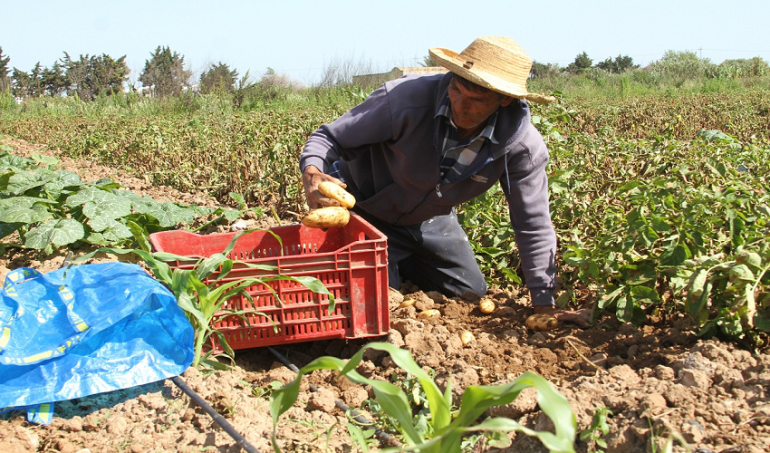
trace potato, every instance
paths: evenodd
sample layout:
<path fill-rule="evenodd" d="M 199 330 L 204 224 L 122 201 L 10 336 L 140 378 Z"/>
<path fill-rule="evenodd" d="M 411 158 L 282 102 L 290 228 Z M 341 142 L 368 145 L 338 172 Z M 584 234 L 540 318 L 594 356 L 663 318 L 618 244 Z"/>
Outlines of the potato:
<path fill-rule="evenodd" d="M 350 209 L 355 205 L 355 197 L 340 186 L 330 181 L 323 181 L 318 185 L 318 189 L 321 194 L 327 197 L 335 200 L 340 203 L 340 206 Z"/>
<path fill-rule="evenodd" d="M 495 304 L 492 300 L 488 299 L 484 299 L 479 302 L 479 308 L 482 313 L 487 314 L 494 312 L 495 308 Z"/>
<path fill-rule="evenodd" d="M 416 301 L 413 299 L 406 299 L 396 308 L 399 309 L 414 305 Z"/>
<path fill-rule="evenodd" d="M 551 330 L 555 329 L 558 325 L 558 320 L 554 317 L 548 314 L 535 314 L 528 317 L 525 322 L 526 327 L 531 330 L 536 331 L 544 331 Z"/>
<path fill-rule="evenodd" d="M 460 335 L 461 343 L 462 341 L 463 346 L 468 346 L 469 344 L 475 340 L 475 338 L 471 331 L 463 331 Z"/>
<path fill-rule="evenodd" d="M 346 208 L 342 207 L 324 207 L 310 211 L 302 220 L 302 224 L 308 227 L 317 228 L 338 228 L 343 227 L 349 222 L 350 214 Z"/>
<path fill-rule="evenodd" d="M 425 310 L 417 314 L 417 318 L 420 319 L 424 319 L 439 315 L 440 315 L 440 311 L 435 309 L 428 309 L 430 310 Z"/>

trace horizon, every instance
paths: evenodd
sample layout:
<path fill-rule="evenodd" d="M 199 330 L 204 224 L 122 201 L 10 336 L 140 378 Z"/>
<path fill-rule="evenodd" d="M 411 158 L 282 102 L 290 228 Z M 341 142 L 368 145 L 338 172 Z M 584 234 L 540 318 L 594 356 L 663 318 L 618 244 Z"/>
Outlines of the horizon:
<path fill-rule="evenodd" d="M 565 67 L 584 51 L 596 63 L 619 56 L 628 56 L 642 68 L 661 58 L 668 51 L 693 53 L 718 65 L 726 60 L 760 58 L 770 62 L 770 44 L 765 32 L 765 18 L 770 16 L 770 3 L 765 0 L 737 0 L 728 7 L 718 0 L 656 0 L 615 2 L 611 0 L 593 0 L 578 3 L 565 0 L 542 1 L 536 4 L 513 0 L 477 0 L 472 7 L 455 0 L 390 3 L 388 8 L 371 9 L 351 0 L 328 0 L 321 5 L 308 0 L 269 3 L 243 0 L 229 0 L 215 5 L 199 0 L 135 1 L 129 4 L 80 0 L 78 7 L 59 11 L 60 3 L 49 0 L 23 2 L 0 0 L 0 7 L 6 19 L 0 29 L 0 46 L 10 59 L 9 67 L 28 72 L 38 63 L 49 68 L 67 52 L 71 57 L 108 55 L 116 59 L 126 55 L 130 83 L 136 85 L 145 63 L 157 47 L 166 47 L 184 57 L 185 65 L 197 78 L 212 64 L 225 63 L 242 77 L 248 72 L 256 81 L 269 69 L 307 86 L 317 83 L 326 69 L 339 65 L 354 66 L 361 74 L 386 72 L 396 66 L 418 67 L 431 47 L 442 47 L 460 52 L 478 36 L 510 36 L 528 52 L 533 61 Z"/>

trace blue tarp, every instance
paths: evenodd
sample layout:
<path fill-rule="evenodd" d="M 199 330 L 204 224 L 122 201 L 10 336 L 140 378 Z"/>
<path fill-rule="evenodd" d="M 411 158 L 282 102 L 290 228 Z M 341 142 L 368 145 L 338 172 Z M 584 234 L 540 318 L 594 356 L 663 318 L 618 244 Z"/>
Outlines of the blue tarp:
<path fill-rule="evenodd" d="M 52 403 L 150 383 L 181 374 L 193 360 L 193 329 L 171 292 L 137 265 L 113 262 L 75 266 L 44 274 L 29 268 L 17 269 L 8 274 L 0 299 L 0 408 L 26 408 L 30 419 L 44 423 L 48 421 L 53 407 Z"/>

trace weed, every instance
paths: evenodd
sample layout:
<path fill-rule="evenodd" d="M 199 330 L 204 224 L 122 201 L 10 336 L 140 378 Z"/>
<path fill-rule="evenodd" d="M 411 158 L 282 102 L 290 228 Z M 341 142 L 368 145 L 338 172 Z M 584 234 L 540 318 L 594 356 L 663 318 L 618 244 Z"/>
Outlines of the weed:
<path fill-rule="evenodd" d="M 592 419 L 591 425 L 580 433 L 579 439 L 586 442 L 589 446 L 589 452 L 600 452 L 607 448 L 606 442 L 602 437 L 609 433 L 609 427 L 607 421 L 607 417 L 613 415 L 610 409 L 606 407 L 596 407 Z"/>

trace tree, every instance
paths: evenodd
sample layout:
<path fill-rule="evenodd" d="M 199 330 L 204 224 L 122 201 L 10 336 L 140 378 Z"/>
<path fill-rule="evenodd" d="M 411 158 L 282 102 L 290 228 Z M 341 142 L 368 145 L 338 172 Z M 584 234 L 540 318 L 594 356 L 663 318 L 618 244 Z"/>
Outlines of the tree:
<path fill-rule="evenodd" d="M 289 79 L 288 75 L 284 74 L 279 74 L 275 72 L 275 70 L 270 67 L 268 67 L 265 74 L 261 78 L 259 84 L 262 87 L 266 89 L 279 88 L 288 88 L 292 86 L 291 80 Z"/>
<path fill-rule="evenodd" d="M 56 61 L 51 69 L 45 68 L 42 74 L 42 83 L 45 93 L 51 96 L 56 96 L 66 91 L 68 85 L 66 75 L 64 71 L 65 68 L 61 65 L 59 61 Z"/>
<path fill-rule="evenodd" d="M 16 68 L 13 68 L 12 77 L 11 93 L 16 97 L 25 97 L 29 95 L 30 78 L 29 74 Z"/>
<path fill-rule="evenodd" d="M 44 69 L 38 61 L 32 70 L 29 75 L 28 95 L 31 96 L 38 97 L 44 94 L 44 90 L 42 76 Z"/>
<path fill-rule="evenodd" d="M 209 69 L 205 71 L 200 78 L 200 85 L 201 91 L 205 94 L 218 91 L 234 92 L 236 81 L 239 73 L 235 70 L 230 70 L 229 66 L 219 61 L 218 65 L 210 65 Z"/>
<path fill-rule="evenodd" d="M 10 56 L 4 56 L 3 53 L 2 47 L 0 47 L 0 94 L 5 93 L 9 89 L 11 84 L 11 80 L 9 76 L 10 70 L 8 64 L 10 60 Z"/>
<path fill-rule="evenodd" d="M 618 55 L 615 59 L 609 58 L 601 62 L 597 63 L 596 67 L 613 73 L 622 73 L 628 70 L 638 68 L 639 66 L 633 64 L 633 60 L 631 57 Z"/>
<path fill-rule="evenodd" d="M 539 78 L 552 77 L 557 75 L 561 72 L 561 68 L 557 64 L 551 63 L 543 64 L 533 60 L 531 71 L 530 69 L 530 78 Z"/>
<path fill-rule="evenodd" d="M 719 66 L 723 69 L 727 70 L 733 77 L 758 77 L 765 76 L 770 74 L 770 66 L 761 57 L 754 57 L 751 59 L 732 59 L 724 60 Z"/>
<path fill-rule="evenodd" d="M 428 55 L 423 57 L 423 61 L 420 65 L 423 67 L 436 67 L 440 66 L 439 64 Z"/>
<path fill-rule="evenodd" d="M 715 72 L 716 66 L 707 59 L 700 59 L 696 53 L 692 51 L 672 51 L 670 50 L 665 52 L 662 58 L 652 64 L 652 71 L 659 76 L 670 78 L 676 83 L 681 83 L 685 80 L 691 80 L 711 76 Z"/>
<path fill-rule="evenodd" d="M 125 61 L 126 55 L 116 60 L 105 54 L 98 56 L 81 55 L 79 60 L 73 60 L 65 51 L 65 56 L 61 61 L 62 65 L 65 70 L 66 88 L 69 95 L 76 93 L 82 100 L 93 100 L 99 95 L 110 95 L 121 92 L 124 84 L 130 71 Z"/>
<path fill-rule="evenodd" d="M 172 95 L 178 95 L 191 76 L 192 78 L 192 72 L 184 69 L 184 57 L 166 47 L 159 46 L 151 55 L 150 59 L 146 61 L 144 69 L 138 80 L 145 86 L 154 86 L 154 94 L 161 97 Z"/>
<path fill-rule="evenodd" d="M 593 66 L 593 60 L 589 58 L 585 51 L 576 56 L 574 62 L 569 64 L 566 69 L 567 71 L 575 74 L 579 74 L 584 72 Z"/>

